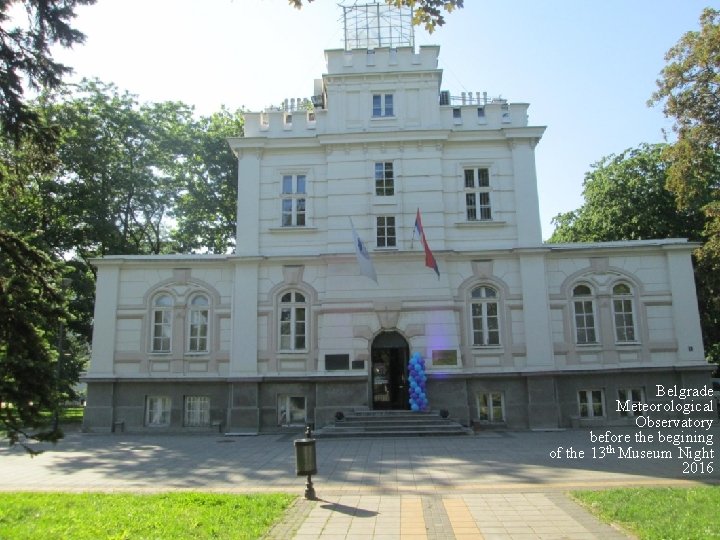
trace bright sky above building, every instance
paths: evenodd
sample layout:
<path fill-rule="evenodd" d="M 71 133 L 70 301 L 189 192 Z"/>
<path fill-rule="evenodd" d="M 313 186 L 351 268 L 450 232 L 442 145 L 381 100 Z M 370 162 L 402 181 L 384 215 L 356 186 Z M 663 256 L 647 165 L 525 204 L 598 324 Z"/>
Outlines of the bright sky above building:
<path fill-rule="evenodd" d="M 536 158 L 543 239 L 552 233 L 551 217 L 580 207 L 583 176 L 599 158 L 645 142 L 660 142 L 671 126 L 659 107 L 646 107 L 667 52 L 687 30 L 697 30 L 699 15 L 705 6 L 720 8 L 718 0 L 465 0 L 466 7 L 447 16 L 447 24 L 431 35 L 419 27 L 415 31 L 416 45 L 440 44 L 440 66 L 443 70 L 443 88 L 456 95 L 470 90 L 529 104 L 530 124 L 548 126 L 544 137 L 536 149 Z M 79 8 L 75 26 L 88 35 L 85 45 L 57 53 L 58 58 L 75 69 L 75 78 L 96 77 L 138 95 L 140 101 L 178 100 L 194 106 L 199 115 L 212 113 L 224 105 L 231 109 L 243 107 L 256 111 L 294 97 L 309 97 L 313 92 L 313 80 L 325 73 L 324 50 L 343 48 L 342 11 L 334 0 L 316 0 L 298 12 L 284 0 L 99 0 L 95 6 Z"/>

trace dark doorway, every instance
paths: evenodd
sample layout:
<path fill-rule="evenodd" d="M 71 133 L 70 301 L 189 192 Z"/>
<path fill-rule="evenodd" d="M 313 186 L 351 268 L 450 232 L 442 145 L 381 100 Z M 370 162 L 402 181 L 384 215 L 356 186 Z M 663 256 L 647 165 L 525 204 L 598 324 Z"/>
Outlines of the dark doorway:
<path fill-rule="evenodd" d="M 378 410 L 396 409 L 405 410 L 409 409 L 407 381 L 407 365 L 409 357 L 409 348 L 406 340 L 398 332 L 383 332 L 377 336 L 373 342 L 371 353 L 372 363 L 371 368 L 373 409 Z"/>

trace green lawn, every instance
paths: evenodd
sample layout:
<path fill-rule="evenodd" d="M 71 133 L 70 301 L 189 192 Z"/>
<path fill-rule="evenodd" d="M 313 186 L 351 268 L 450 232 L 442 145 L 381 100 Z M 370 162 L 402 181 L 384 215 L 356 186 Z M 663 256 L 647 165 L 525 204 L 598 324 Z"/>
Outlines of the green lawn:
<path fill-rule="evenodd" d="M 690 540 L 720 538 L 720 485 L 688 488 L 630 488 L 595 491 L 574 491 L 571 495 L 606 522 L 619 525 L 642 539 Z"/>
<path fill-rule="evenodd" d="M 59 422 L 61 426 L 65 424 L 81 424 L 83 419 L 84 409 L 83 407 L 65 407 L 60 409 L 59 416 Z M 47 411 L 42 413 L 43 418 L 46 419 L 48 426 L 53 420 L 53 412 Z"/>
<path fill-rule="evenodd" d="M 237 495 L 176 492 L 172 493 L 139 495 L 135 494 L 63 493 L 16 493 L 0 494 L 0 538 L 4 540 L 32 540 L 43 539 L 66 540 L 147 540 L 184 539 L 200 540 L 207 539 L 256 539 L 262 537 L 296 497 L 284 494 Z"/>

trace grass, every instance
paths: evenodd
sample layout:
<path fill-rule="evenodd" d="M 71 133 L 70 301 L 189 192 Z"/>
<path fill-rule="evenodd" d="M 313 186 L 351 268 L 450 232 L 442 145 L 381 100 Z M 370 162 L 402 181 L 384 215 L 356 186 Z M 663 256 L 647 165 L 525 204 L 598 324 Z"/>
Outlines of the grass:
<path fill-rule="evenodd" d="M 720 485 L 688 488 L 628 488 L 597 491 L 574 491 L 571 495 L 588 509 L 606 522 L 619 525 L 642 539 L 669 539 L 680 540 L 720 538 Z"/>
<path fill-rule="evenodd" d="M 0 537 L 4 540 L 33 540 L 44 538 L 62 540 L 149 540 L 182 539 L 203 540 L 256 539 L 263 536 L 294 500 L 293 496 L 285 494 L 232 495 L 179 492 L 142 495 L 135 494 L 67 493 L 14 493 L 3 493 L 0 499 Z"/>
<path fill-rule="evenodd" d="M 64 407 L 60 409 L 59 416 L 59 422 L 61 425 L 72 424 L 81 424 L 83 419 L 84 409 L 83 407 Z M 48 425 L 53 421 L 53 411 L 46 411 L 41 413 L 44 419 L 46 419 Z"/>

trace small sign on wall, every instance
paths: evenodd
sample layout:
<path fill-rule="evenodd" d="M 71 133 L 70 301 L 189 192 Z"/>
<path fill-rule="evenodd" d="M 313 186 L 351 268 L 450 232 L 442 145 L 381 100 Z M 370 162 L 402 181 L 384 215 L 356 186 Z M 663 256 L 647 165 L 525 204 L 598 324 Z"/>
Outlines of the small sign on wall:
<path fill-rule="evenodd" d="M 458 363 L 458 357 L 457 350 L 432 350 L 432 363 L 433 367 L 457 367 Z"/>

